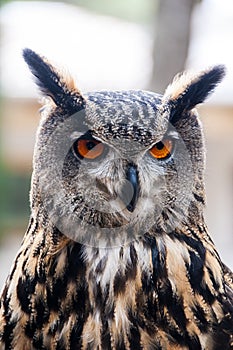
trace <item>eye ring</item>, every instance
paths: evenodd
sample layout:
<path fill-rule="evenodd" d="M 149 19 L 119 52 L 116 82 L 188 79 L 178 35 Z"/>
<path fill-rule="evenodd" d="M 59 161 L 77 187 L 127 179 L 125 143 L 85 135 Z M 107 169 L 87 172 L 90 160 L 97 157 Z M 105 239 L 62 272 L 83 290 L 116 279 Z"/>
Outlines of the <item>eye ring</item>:
<path fill-rule="evenodd" d="M 152 147 L 149 151 L 150 155 L 154 158 L 159 160 L 163 160 L 167 159 L 171 156 L 173 148 L 173 140 L 172 140 L 169 138 L 165 138 L 161 141 L 160 141 L 153 146 Z"/>
<path fill-rule="evenodd" d="M 105 147 L 103 143 L 91 137 L 89 138 L 81 138 L 75 141 L 73 145 L 74 152 L 79 158 L 84 159 L 90 160 L 94 160 L 98 158 L 104 153 Z"/>

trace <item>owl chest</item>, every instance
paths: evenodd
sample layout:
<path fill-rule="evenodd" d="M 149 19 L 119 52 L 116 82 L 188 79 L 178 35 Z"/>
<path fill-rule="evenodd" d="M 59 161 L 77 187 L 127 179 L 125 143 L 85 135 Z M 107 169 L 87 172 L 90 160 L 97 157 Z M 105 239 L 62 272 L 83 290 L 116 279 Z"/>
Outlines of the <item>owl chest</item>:
<path fill-rule="evenodd" d="M 33 327 L 37 328 L 34 334 L 35 339 L 40 338 L 42 331 L 43 344 L 49 348 L 54 344 L 62 344 L 64 349 L 73 349 L 71 345 L 76 349 L 140 349 L 142 338 L 145 337 L 145 342 L 150 342 L 149 338 L 154 338 L 156 330 L 155 323 L 156 313 L 158 313 L 157 300 L 151 273 L 151 257 L 143 251 L 144 260 L 133 247 L 128 247 L 126 251 L 116 247 L 110 252 L 106 250 L 86 250 L 85 263 L 80 261 L 64 272 L 63 262 L 67 263 L 67 259 L 61 253 L 56 262 L 56 269 L 47 282 L 47 287 L 43 286 L 41 292 L 36 286 L 36 296 L 32 303 L 34 312 L 33 320 L 37 319 L 37 323 L 33 322 Z M 43 327 L 36 327 L 41 320 Z M 41 306 L 42 306 L 45 314 L 41 315 Z"/>
<path fill-rule="evenodd" d="M 82 325 L 82 349 L 148 349 L 177 349 L 170 339 L 182 339 L 187 322 L 183 304 L 178 301 L 172 290 L 171 285 L 166 274 L 162 275 L 161 267 L 155 272 L 153 269 L 153 261 L 151 252 L 141 246 L 138 250 L 136 246 L 125 248 L 129 251 L 122 251 L 120 248 L 110 252 L 100 251 L 94 257 L 91 252 L 87 253 L 87 258 L 89 262 L 86 269 L 85 276 L 87 284 L 85 305 L 86 310 Z M 179 349 L 187 349 L 184 339 Z M 199 333 L 197 329 L 193 331 Z M 159 279 L 159 272 L 161 275 Z"/>
<path fill-rule="evenodd" d="M 185 254 L 180 245 L 180 252 L 171 245 L 164 256 L 161 244 L 157 250 L 139 243 L 133 244 L 123 248 L 115 248 L 110 251 L 86 249 L 86 261 L 85 278 L 86 284 L 85 307 L 84 316 L 82 320 L 82 349 L 99 349 L 126 349 L 187 349 L 193 346 L 196 349 L 205 349 L 206 344 L 211 344 L 211 334 L 207 336 L 209 326 L 202 332 L 201 324 L 206 316 L 205 324 L 208 324 L 212 309 L 207 310 L 207 304 L 198 299 L 192 291 L 185 260 Z M 206 315 L 196 313 L 194 305 L 201 309 L 205 307 Z"/>
<path fill-rule="evenodd" d="M 157 299 L 151 272 L 151 255 L 142 251 L 144 258 L 139 260 L 139 252 L 133 247 L 128 247 L 126 252 L 120 248 L 116 248 L 110 252 L 103 251 L 99 251 L 97 257 L 89 256 L 90 260 L 90 264 L 86 271 L 88 294 L 88 301 L 90 310 L 84 323 L 82 332 L 83 348 L 86 349 L 91 345 L 94 350 L 101 344 L 103 349 L 141 349 L 141 344 L 143 336 L 145 336 L 144 345 L 148 342 L 148 350 L 150 339 L 154 338 L 155 328 L 156 313 L 158 313 Z"/>
<path fill-rule="evenodd" d="M 193 295 L 189 289 L 188 278 L 184 279 L 182 272 L 182 259 L 177 256 L 176 261 L 170 274 L 168 269 L 169 258 L 164 259 L 160 249 L 157 253 L 140 243 L 121 248 L 115 248 L 110 250 L 87 248 L 82 252 L 77 244 L 67 254 L 67 250 L 61 251 L 54 261 L 45 270 L 41 269 L 43 273 L 37 281 L 33 283 L 33 288 L 27 289 L 28 295 L 26 299 L 17 287 L 19 302 L 23 311 L 14 333 L 13 344 L 25 344 L 25 339 L 33 344 L 34 349 L 53 349 L 57 348 L 68 349 L 116 349 L 173 349 L 172 344 L 182 344 L 178 349 L 188 349 L 185 344 L 191 345 L 197 344 L 196 349 L 202 349 L 201 344 L 205 344 L 207 338 L 202 333 L 198 325 L 203 318 L 197 319 L 197 314 L 192 312 L 189 305 L 194 303 Z M 12 320 L 19 316 L 13 306 L 14 295 L 12 295 Z M 25 277 L 25 283 L 32 283 Z M 45 283 L 41 282 L 44 275 Z M 33 268 L 32 263 L 28 267 Z M 18 332 L 20 326 L 22 331 Z"/>

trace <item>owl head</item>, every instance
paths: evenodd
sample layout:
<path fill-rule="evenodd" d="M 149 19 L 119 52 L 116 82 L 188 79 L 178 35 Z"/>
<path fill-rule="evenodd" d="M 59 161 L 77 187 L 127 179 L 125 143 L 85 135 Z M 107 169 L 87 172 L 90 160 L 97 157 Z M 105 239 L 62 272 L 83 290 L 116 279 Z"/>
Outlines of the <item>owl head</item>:
<path fill-rule="evenodd" d="M 41 113 L 41 120 L 37 135 L 34 158 L 31 198 L 32 215 L 37 215 L 43 224 L 54 226 L 63 234 L 81 243 L 101 246 L 124 244 L 131 240 L 137 239 L 148 232 L 152 234 L 168 233 L 184 225 L 203 221 L 203 208 L 205 201 L 203 177 L 204 165 L 204 152 L 202 130 L 195 106 L 204 101 L 222 79 L 225 73 L 224 66 L 215 66 L 198 74 L 186 73 L 176 76 L 163 95 L 141 90 L 119 91 L 101 91 L 82 94 L 70 75 L 59 70 L 44 58 L 29 49 L 25 49 L 23 53 L 24 58 L 36 79 L 37 84 L 46 101 Z"/>

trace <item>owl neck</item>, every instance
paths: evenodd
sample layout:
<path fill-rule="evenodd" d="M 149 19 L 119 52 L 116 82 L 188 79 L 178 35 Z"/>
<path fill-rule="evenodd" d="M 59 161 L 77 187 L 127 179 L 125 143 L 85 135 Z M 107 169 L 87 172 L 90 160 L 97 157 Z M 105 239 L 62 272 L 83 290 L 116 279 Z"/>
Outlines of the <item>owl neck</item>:
<path fill-rule="evenodd" d="M 38 213 L 37 218 L 32 217 L 26 237 L 30 237 L 30 241 L 34 251 L 38 251 L 38 258 L 46 256 L 47 268 L 52 265 L 59 275 L 60 271 L 58 267 L 61 267 L 61 273 L 65 272 L 63 264 L 70 265 L 70 257 L 75 260 L 78 259 L 78 265 L 83 266 L 85 270 L 85 280 L 90 284 L 98 282 L 103 291 L 108 286 L 114 291 L 123 292 L 131 280 L 135 280 L 136 276 L 140 276 L 141 280 L 135 288 L 138 289 L 142 288 L 147 290 L 147 284 L 153 284 L 170 279 L 172 285 L 177 285 L 182 280 L 187 280 L 187 283 L 198 283 L 191 288 L 199 288 L 199 285 L 206 271 L 207 260 L 210 259 L 209 264 L 207 269 L 212 266 L 218 267 L 213 275 L 217 276 L 221 270 L 219 263 L 219 259 L 214 246 L 207 232 L 202 213 L 197 214 L 192 220 L 169 232 L 163 231 L 162 227 L 152 228 L 149 232 L 127 244 L 111 248 L 97 248 L 84 245 L 75 242 L 55 228 L 49 225 L 46 218 Z M 78 249 L 79 253 L 77 258 L 73 253 Z M 211 258 L 217 263 L 211 265 Z M 123 229 L 121 234 L 124 235 Z M 27 239 L 24 240 L 26 245 Z M 34 237 L 34 242 L 31 238 Z"/>
<path fill-rule="evenodd" d="M 123 247 L 119 247 L 107 249 L 100 249 L 88 247 L 83 247 L 83 254 L 86 264 L 86 277 L 90 287 L 94 290 L 99 288 L 104 292 L 108 286 L 108 291 L 114 299 L 123 294 L 130 297 L 140 291 L 146 294 L 155 289 L 160 294 L 158 300 L 164 302 L 162 293 L 175 294 L 177 298 L 189 297 L 197 291 L 206 296 L 209 302 L 216 295 L 216 291 L 213 286 L 222 286 L 221 266 L 215 248 L 206 231 L 205 226 L 200 225 L 198 229 L 192 230 L 187 228 L 186 231 L 174 231 L 169 234 L 165 233 L 152 233 Z M 209 282 L 204 286 L 204 280 Z M 206 279 L 208 273 L 210 280 Z M 211 268 L 215 271 L 210 272 Z M 134 298 L 130 301 L 133 302 Z"/>
<path fill-rule="evenodd" d="M 88 288 L 89 298 L 93 303 L 92 307 L 99 309 L 98 302 L 104 305 L 107 299 L 110 305 L 122 295 L 128 296 L 124 302 L 132 307 L 138 294 L 142 293 L 146 298 L 153 290 L 157 292 L 159 301 L 165 303 L 164 297 L 167 293 L 170 297 L 174 294 L 176 298 L 189 298 L 197 292 L 204 296 L 210 303 L 222 286 L 222 272 L 219 258 L 213 244 L 206 231 L 205 225 L 199 224 L 194 230 L 187 227 L 169 233 L 152 231 L 140 238 L 124 246 L 111 248 L 97 248 L 82 245 L 73 241 L 56 231 L 48 243 L 48 234 L 41 231 L 41 236 L 45 235 L 43 239 L 45 249 L 47 249 L 47 253 L 43 252 L 43 259 L 47 262 L 48 280 L 54 280 L 54 274 L 65 283 L 73 279 L 73 281 L 82 280 Z"/>
<path fill-rule="evenodd" d="M 47 217 L 39 211 L 33 225 L 36 231 L 33 237 L 39 236 L 32 245 L 39 244 L 32 249 L 39 252 L 38 259 L 46 260 L 43 264 L 46 268 L 49 285 L 54 278 L 54 274 L 65 282 L 71 279 L 67 273 L 66 266 L 75 280 L 79 278 L 86 282 L 94 308 L 96 302 L 103 302 L 107 298 L 110 304 L 122 294 L 128 295 L 132 304 L 139 291 L 146 295 L 155 290 L 173 294 L 175 289 L 179 298 L 188 292 L 183 288 L 185 282 L 189 295 L 202 288 L 204 277 L 213 266 L 215 270 L 210 275 L 211 286 L 221 285 L 221 269 L 218 256 L 214 246 L 207 232 L 202 213 L 203 204 L 201 200 L 199 205 L 194 202 L 190 211 L 196 215 L 188 215 L 188 219 L 182 223 L 175 229 L 166 230 L 163 229 L 165 218 L 161 226 L 153 227 L 144 235 L 131 241 L 130 243 L 112 248 L 95 248 L 75 242 L 55 228 L 50 225 Z M 215 294 L 214 290 L 210 293 L 210 287 L 206 286 L 207 293 L 203 288 L 202 294 Z M 162 294 L 157 299 L 164 302 Z M 125 235 L 123 227 L 120 235 Z M 96 294 L 98 290 L 100 294 L 97 299 Z M 63 278 L 66 270 L 66 279 Z"/>

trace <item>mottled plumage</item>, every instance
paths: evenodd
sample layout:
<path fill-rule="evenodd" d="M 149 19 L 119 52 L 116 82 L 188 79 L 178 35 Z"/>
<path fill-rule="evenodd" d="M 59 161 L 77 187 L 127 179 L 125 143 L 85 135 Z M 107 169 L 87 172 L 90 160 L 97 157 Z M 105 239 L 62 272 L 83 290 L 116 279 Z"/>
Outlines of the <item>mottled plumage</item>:
<path fill-rule="evenodd" d="M 198 74 L 183 74 L 175 79 L 163 96 L 145 91 L 104 91 L 81 94 L 71 77 L 57 70 L 45 59 L 26 48 L 24 57 L 30 68 L 43 95 L 49 97 L 43 109 L 35 148 L 31 194 L 31 215 L 29 226 L 1 296 L 0 327 L 0 348 L 10 350 L 57 349 L 108 350 L 156 350 L 201 349 L 212 350 L 233 348 L 233 277 L 231 272 L 222 262 L 208 233 L 203 214 L 205 204 L 204 175 L 205 160 L 202 130 L 195 106 L 204 101 L 224 76 L 224 67 L 217 66 Z"/>

